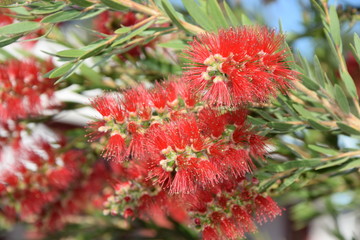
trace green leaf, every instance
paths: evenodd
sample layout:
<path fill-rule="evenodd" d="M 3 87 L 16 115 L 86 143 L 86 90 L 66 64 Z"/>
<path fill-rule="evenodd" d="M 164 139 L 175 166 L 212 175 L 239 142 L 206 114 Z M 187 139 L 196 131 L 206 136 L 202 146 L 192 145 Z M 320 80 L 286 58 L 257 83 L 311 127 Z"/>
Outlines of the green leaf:
<path fill-rule="evenodd" d="M 163 0 L 161 1 L 164 11 L 165 9 L 165 12 L 176 26 L 185 31 L 187 31 L 185 27 L 181 24 L 177 16 L 178 14 L 173 7 L 169 2 L 168 0 Z"/>
<path fill-rule="evenodd" d="M 142 32 L 144 31 L 151 26 L 154 22 L 155 21 L 151 21 L 138 28 L 132 32 L 116 41 L 112 44 L 112 48 L 113 47 L 117 46 L 138 35 Z"/>
<path fill-rule="evenodd" d="M 350 44 L 353 54 L 355 57 L 359 65 L 360 63 L 360 40 L 359 36 L 355 33 L 354 34 L 354 45 Z"/>
<path fill-rule="evenodd" d="M 232 26 L 237 27 L 235 26 L 240 26 L 241 24 L 240 20 L 239 19 L 238 20 L 236 16 L 229 6 L 226 1 L 223 2 L 225 10 L 230 21 L 232 25 Z"/>
<path fill-rule="evenodd" d="M 341 78 L 343 81 L 347 90 L 351 96 L 357 99 L 358 99 L 357 93 L 356 86 L 352 78 L 348 72 L 345 72 L 341 71 L 340 74 Z"/>
<path fill-rule="evenodd" d="M 87 78 L 91 82 L 92 86 L 97 87 L 95 86 L 103 87 L 102 78 L 102 76 L 100 74 L 84 64 L 80 67 L 80 68 L 82 75 Z"/>
<path fill-rule="evenodd" d="M 95 9 L 90 11 L 84 12 L 83 12 L 78 16 L 73 20 L 84 20 L 92 18 L 96 16 L 105 11 L 107 10 L 104 9 Z"/>
<path fill-rule="evenodd" d="M 354 168 L 360 168 L 360 159 L 353 159 L 355 160 L 350 160 L 347 164 L 339 169 L 337 170 L 339 171 L 343 171 Z"/>
<path fill-rule="evenodd" d="M 334 57 L 335 57 L 337 61 L 339 61 L 336 49 L 334 44 L 329 33 L 327 32 L 325 32 L 325 35 L 329 44 L 331 51 Z"/>
<path fill-rule="evenodd" d="M 249 117 L 247 118 L 249 122 L 255 125 L 263 125 L 267 123 L 267 122 L 262 119 L 258 118 L 255 118 L 251 116 L 247 116 Z"/>
<path fill-rule="evenodd" d="M 120 4 L 119 3 L 112 0 L 101 0 L 102 3 L 107 6 L 115 10 L 119 11 L 123 11 L 127 9 L 128 8 Z"/>
<path fill-rule="evenodd" d="M 349 103 L 345 94 L 339 85 L 336 84 L 335 87 L 335 99 L 342 111 L 347 114 L 351 112 L 350 111 Z"/>
<path fill-rule="evenodd" d="M 181 50 L 188 46 L 188 45 L 183 42 L 183 41 L 176 39 L 174 40 L 173 40 L 163 43 L 158 44 L 158 46 L 164 47 L 167 48 L 177 49 Z"/>
<path fill-rule="evenodd" d="M 55 78 L 59 77 L 63 75 L 71 69 L 74 64 L 73 62 L 69 62 L 63 65 L 58 68 L 54 69 L 49 75 L 49 78 Z"/>
<path fill-rule="evenodd" d="M 298 180 L 298 179 L 302 173 L 306 171 L 306 169 L 302 168 L 300 169 L 299 169 L 289 177 L 285 179 L 284 180 L 277 190 L 280 191 L 282 191 L 289 187 L 297 180 Z"/>
<path fill-rule="evenodd" d="M 287 131 L 289 130 L 294 126 L 291 124 L 276 122 L 270 122 L 272 123 L 268 123 L 269 127 L 271 127 L 277 130 L 282 131 Z"/>
<path fill-rule="evenodd" d="M 70 70 L 69 70 L 58 79 L 55 83 L 56 84 L 57 84 L 64 80 L 74 73 L 74 72 L 83 62 L 81 61 L 77 61 L 79 62 L 74 63 L 76 64 L 72 63 L 72 66 Z"/>
<path fill-rule="evenodd" d="M 131 27 L 122 27 L 118 29 L 113 33 L 120 34 L 118 35 L 123 34 L 130 32 L 131 31 Z"/>
<path fill-rule="evenodd" d="M 242 25 L 246 25 L 244 26 L 248 25 L 252 25 L 253 24 L 251 20 L 246 16 L 248 15 L 242 14 L 241 15 L 241 21 Z"/>
<path fill-rule="evenodd" d="M 312 113 L 304 108 L 304 107 L 298 104 L 294 104 L 292 105 L 295 110 L 302 116 L 307 119 L 313 119 L 314 117 Z"/>
<path fill-rule="evenodd" d="M 227 28 L 229 27 L 223 13 L 220 8 L 219 4 L 218 4 L 217 0 L 208 0 L 207 3 L 207 7 L 209 17 L 210 15 L 214 21 L 214 22 L 218 29 L 221 28 Z"/>
<path fill-rule="evenodd" d="M 317 56 L 315 54 L 314 59 L 314 68 L 316 77 L 315 79 L 320 85 L 320 86 L 324 88 L 325 84 L 325 82 L 324 71 L 323 71 L 319 60 Z"/>
<path fill-rule="evenodd" d="M 183 3 L 186 9 L 189 13 L 189 14 L 195 21 L 197 23 L 203 28 L 208 31 L 214 31 L 216 30 L 216 26 L 214 26 L 210 20 L 210 17 L 212 16 L 207 16 L 204 12 L 194 0 L 182 0 Z"/>
<path fill-rule="evenodd" d="M 338 152 L 332 149 L 328 148 L 322 147 L 315 145 L 310 144 L 309 146 L 308 144 L 308 148 L 317 152 L 327 155 L 331 155 L 331 156 L 339 154 L 338 153 Z"/>
<path fill-rule="evenodd" d="M 302 81 L 304 86 L 311 90 L 316 91 L 320 89 L 319 85 L 311 79 L 305 75 L 302 75 L 301 77 L 303 81 Z"/>
<path fill-rule="evenodd" d="M 70 50 L 65 50 L 57 52 L 57 54 L 56 55 L 61 57 L 76 58 L 80 56 L 81 56 L 86 53 L 86 51 L 78 49 L 68 49 Z"/>
<path fill-rule="evenodd" d="M 319 161 L 318 159 L 316 160 L 298 160 L 290 161 L 279 164 L 271 164 L 267 165 L 264 169 L 267 171 L 274 172 L 282 172 L 290 169 L 297 168 L 305 167 L 312 168 L 321 164 L 322 163 L 320 159 Z"/>
<path fill-rule="evenodd" d="M 41 22 L 46 23 L 54 23 L 63 22 L 75 19 L 76 18 L 81 15 L 81 12 L 76 10 L 70 9 L 72 10 L 58 12 L 48 16 L 42 19 Z"/>
<path fill-rule="evenodd" d="M 50 5 L 41 7 L 41 8 L 34 9 L 30 12 L 33 14 L 49 14 L 53 13 L 62 9 L 65 5 L 63 2 L 56 2 Z"/>
<path fill-rule="evenodd" d="M 0 48 L 1 48 L 15 42 L 20 38 L 22 37 L 21 34 L 20 36 L 16 36 L 11 38 L 0 37 Z"/>
<path fill-rule="evenodd" d="M 269 188 L 278 181 L 276 180 L 278 179 L 272 179 L 274 180 L 266 181 L 268 182 L 262 181 L 260 182 L 259 191 L 260 193 L 265 191 Z"/>
<path fill-rule="evenodd" d="M 350 135 L 360 135 L 360 131 L 359 131 L 356 129 L 346 124 L 339 122 L 337 122 L 338 127 L 344 132 Z"/>
<path fill-rule="evenodd" d="M 317 122 L 313 119 L 308 119 L 308 121 L 310 125 L 311 126 L 315 129 L 319 130 L 320 131 L 328 131 L 331 129 L 327 127 L 322 124 L 321 124 Z"/>
<path fill-rule="evenodd" d="M 101 44 L 98 46 L 94 48 L 89 51 L 88 51 L 79 57 L 79 59 L 84 59 L 94 56 L 98 54 L 104 49 L 107 47 L 107 43 L 106 42 L 102 44 Z"/>
<path fill-rule="evenodd" d="M 348 157 L 344 157 L 346 158 L 341 158 L 334 161 L 330 161 L 326 162 L 327 163 L 316 168 L 315 169 L 315 170 L 319 170 L 332 167 L 343 164 L 344 163 L 350 158 Z"/>
<path fill-rule="evenodd" d="M 24 21 L 22 22 L 15 23 L 8 25 L 7 25 L 0 27 L 0 35 L 7 35 L 18 34 L 33 31 L 41 27 L 41 24 L 37 22 L 28 21 Z"/>
<path fill-rule="evenodd" d="M 335 5 L 331 5 L 333 6 L 330 6 L 330 12 L 329 10 L 330 18 L 330 32 L 335 44 L 338 46 L 340 46 L 341 42 L 340 23 L 339 22 L 338 15 L 337 14 Z"/>
<path fill-rule="evenodd" d="M 86 0 L 70 0 L 72 3 L 81 7 L 89 7 L 93 5 L 94 4 Z"/>

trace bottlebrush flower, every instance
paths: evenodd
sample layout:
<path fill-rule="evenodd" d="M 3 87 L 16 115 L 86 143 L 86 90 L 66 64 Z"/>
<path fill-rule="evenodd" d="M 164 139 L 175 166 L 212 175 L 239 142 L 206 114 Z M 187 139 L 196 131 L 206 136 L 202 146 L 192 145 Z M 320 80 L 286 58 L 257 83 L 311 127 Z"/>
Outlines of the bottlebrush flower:
<path fill-rule="evenodd" d="M 246 103 L 261 102 L 267 101 L 270 96 L 276 96 L 278 90 L 285 91 L 290 85 L 289 80 L 295 80 L 297 73 L 288 68 L 286 60 L 287 54 L 283 47 L 284 37 L 265 27 L 255 26 L 250 27 L 241 27 L 233 29 L 219 30 L 218 34 L 212 33 L 207 33 L 199 35 L 194 41 L 190 43 L 190 47 L 185 51 L 186 57 L 190 62 L 185 69 L 185 80 L 189 82 L 193 89 L 201 94 L 203 100 L 211 105 L 232 107 L 242 105 Z"/>
<path fill-rule="evenodd" d="M 53 68 L 53 64 L 49 61 L 41 65 L 41 64 L 33 60 L 22 61 L 18 60 L 12 60 L 0 64 L 0 102 L 2 103 L 0 106 L 0 122 L 5 122 L 8 120 L 14 120 L 37 115 L 43 111 L 43 110 L 52 108 L 56 105 L 54 99 L 54 80 L 42 77 L 42 75 Z"/>

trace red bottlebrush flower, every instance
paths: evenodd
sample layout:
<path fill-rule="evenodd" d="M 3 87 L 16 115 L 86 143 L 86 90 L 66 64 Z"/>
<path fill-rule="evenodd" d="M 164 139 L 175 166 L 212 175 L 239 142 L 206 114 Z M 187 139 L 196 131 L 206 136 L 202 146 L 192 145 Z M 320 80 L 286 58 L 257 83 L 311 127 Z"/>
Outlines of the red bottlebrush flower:
<path fill-rule="evenodd" d="M 104 117 L 110 117 L 117 121 L 119 123 L 123 123 L 125 119 L 126 115 L 125 110 L 122 105 L 120 100 L 120 96 L 112 93 L 110 94 L 106 94 L 102 96 L 95 98 L 92 102 L 92 106 Z"/>
<path fill-rule="evenodd" d="M 219 30 L 218 34 L 210 33 L 202 34 L 189 45 L 191 45 L 185 52 L 188 58 L 191 62 L 185 69 L 185 80 L 190 83 L 191 89 L 197 91 L 202 96 L 202 100 L 212 105 L 221 106 L 238 106 L 246 103 L 267 101 L 270 96 L 275 96 L 278 90 L 286 90 L 289 86 L 289 80 L 295 80 L 297 73 L 289 69 L 286 62 L 286 53 L 282 46 L 284 41 L 283 35 L 274 33 L 276 32 L 263 27 L 245 27 L 233 29 Z"/>
<path fill-rule="evenodd" d="M 271 222 L 276 216 L 281 215 L 281 210 L 274 200 L 270 197 L 265 197 L 258 195 L 254 200 L 254 204 L 256 208 L 255 212 L 256 216 L 257 222 L 262 223 L 266 222 L 269 219 Z"/>
<path fill-rule="evenodd" d="M 166 90 L 163 86 L 158 83 L 157 82 L 155 86 L 150 93 L 151 101 L 158 112 L 163 112 L 165 107 L 167 103 L 167 94 Z"/>
<path fill-rule="evenodd" d="M 55 169 L 48 173 L 48 179 L 50 186 L 52 186 L 61 189 L 65 189 L 68 185 L 71 180 L 72 180 L 74 175 L 73 174 L 69 169 L 65 168 L 58 168 L 60 169 Z"/>
<path fill-rule="evenodd" d="M 209 226 L 206 226 L 202 232 L 202 239 L 205 240 L 218 240 L 222 239 L 217 231 L 213 228 Z"/>
<path fill-rule="evenodd" d="M 227 117 L 225 114 L 221 115 L 220 113 L 216 111 L 211 109 L 206 108 L 202 110 L 201 110 L 199 114 L 199 124 L 203 134 L 207 136 L 211 136 L 215 138 L 219 138 L 223 133 L 225 129 L 226 123 L 227 125 Z"/>
<path fill-rule="evenodd" d="M 0 122 L 5 122 L 10 119 L 13 120 L 27 117 L 40 114 L 42 110 L 53 108 L 56 104 L 54 104 L 54 80 L 48 79 L 43 77 L 42 74 L 48 71 L 53 66 L 51 62 L 45 63 L 43 65 L 33 60 L 24 61 L 12 60 L 0 64 L 0 102 L 2 103 L 0 109 Z"/>
<path fill-rule="evenodd" d="M 116 134 L 115 132 L 115 134 L 111 136 L 108 143 L 105 148 L 105 151 L 103 155 L 105 158 L 117 161 L 122 161 L 124 160 L 125 150 L 125 141 L 123 137 L 119 134 Z"/>
<path fill-rule="evenodd" d="M 211 219 L 214 225 L 218 227 L 222 235 L 226 237 L 226 239 L 234 239 L 237 235 L 237 230 L 235 225 L 232 220 L 228 218 L 223 214 L 219 212 L 215 212 L 211 214 Z"/>
<path fill-rule="evenodd" d="M 231 209 L 232 215 L 236 222 L 238 227 L 238 231 L 241 237 L 246 232 L 254 232 L 256 229 L 256 227 L 252 219 L 251 215 L 247 212 L 245 208 L 243 208 L 238 205 L 234 205 Z"/>

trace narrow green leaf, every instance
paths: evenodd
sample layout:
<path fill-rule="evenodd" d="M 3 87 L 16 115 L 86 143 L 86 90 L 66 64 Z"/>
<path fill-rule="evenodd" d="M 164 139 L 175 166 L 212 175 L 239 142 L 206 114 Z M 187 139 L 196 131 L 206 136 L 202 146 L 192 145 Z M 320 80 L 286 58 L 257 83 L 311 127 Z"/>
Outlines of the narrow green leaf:
<path fill-rule="evenodd" d="M 325 162 L 327 163 L 316 168 L 315 169 L 315 170 L 319 170 L 332 167 L 343 164 L 344 163 L 350 158 L 348 157 L 344 157 L 346 158 L 342 158 L 332 161 Z"/>
<path fill-rule="evenodd" d="M 360 135 L 360 131 L 346 124 L 339 122 L 337 122 L 338 127 L 345 133 L 346 133 L 350 135 Z"/>
<path fill-rule="evenodd" d="M 338 46 L 340 46 L 341 40 L 340 25 L 335 5 L 331 5 L 333 6 L 330 6 L 330 12 L 329 10 L 330 18 L 330 32 L 335 44 Z"/>
<path fill-rule="evenodd" d="M 314 117 L 312 113 L 304 108 L 304 107 L 298 104 L 294 104 L 292 105 L 295 110 L 302 116 L 307 119 L 313 119 Z"/>
<path fill-rule="evenodd" d="M 217 1 L 218 0 L 208 0 L 207 3 L 207 7 L 208 15 L 213 17 L 214 22 L 218 29 L 221 28 L 228 28 L 229 26 L 221 9 Z"/>
<path fill-rule="evenodd" d="M 69 62 L 63 65 L 58 68 L 54 69 L 49 76 L 49 78 L 55 78 L 59 77 L 63 75 L 71 69 L 74 64 L 73 62 Z"/>
<path fill-rule="evenodd" d="M 183 3 L 190 16 L 203 28 L 208 31 L 215 31 L 216 29 L 216 27 L 210 20 L 212 16 L 207 16 L 204 12 L 194 0 L 182 0 Z"/>
<path fill-rule="evenodd" d="M 89 7 L 93 5 L 94 4 L 86 0 L 70 0 L 72 3 L 81 7 Z"/>
<path fill-rule="evenodd" d="M 0 27 L 0 35 L 7 35 L 18 34 L 33 31 L 41 27 L 41 24 L 37 22 L 27 21 L 22 21 L 24 22 L 19 22 L 7 25 Z"/>
<path fill-rule="evenodd" d="M 78 49 L 68 49 L 70 50 L 65 50 L 57 52 L 56 55 L 61 57 L 76 58 L 86 53 L 86 51 Z"/>
<path fill-rule="evenodd" d="M 72 10 L 58 12 L 48 16 L 42 19 L 41 22 L 46 23 L 54 23 L 63 22 L 75 19 L 77 17 L 81 14 L 81 12 L 77 10 L 71 9 Z"/>
<path fill-rule="evenodd" d="M 289 177 L 285 179 L 284 180 L 277 190 L 280 191 L 282 191 L 289 187 L 297 180 L 298 180 L 298 179 L 302 173 L 306 171 L 306 169 L 302 168 L 300 169 L 299 169 Z"/>
<path fill-rule="evenodd" d="M 287 131 L 291 129 L 294 125 L 285 123 L 275 122 L 270 122 L 272 123 L 268 123 L 269 127 L 271 127 L 277 130 L 282 131 Z"/>
<path fill-rule="evenodd" d="M 317 82 L 315 82 L 311 79 L 305 75 L 300 76 L 302 77 L 302 81 L 304 85 L 304 86 L 311 90 L 316 91 L 320 89 L 320 88 Z"/>
<path fill-rule="evenodd" d="M 158 44 L 158 46 L 164 47 L 166 48 L 179 49 L 179 50 L 183 49 L 187 46 L 189 46 L 183 42 L 183 41 L 176 39 L 174 40 L 172 40 L 168 42 Z"/>
<path fill-rule="evenodd" d="M 351 96 L 357 99 L 358 99 L 357 93 L 356 86 L 352 78 L 348 72 L 345 72 L 341 71 L 340 74 L 341 78 L 343 81 L 347 90 Z"/>
<path fill-rule="evenodd" d="M 176 26 L 185 31 L 187 31 L 187 30 L 180 22 L 177 16 L 178 14 L 173 7 L 169 2 L 168 0 L 163 0 L 161 1 L 164 11 L 165 9 L 165 12 Z"/>
<path fill-rule="evenodd" d="M 357 33 L 354 33 L 354 41 L 355 47 L 357 51 L 359 54 L 360 56 L 360 39 Z"/>
<path fill-rule="evenodd" d="M 241 15 L 241 21 L 242 25 L 252 25 L 253 24 L 251 20 L 246 16 L 248 15 L 242 14 Z"/>
<path fill-rule="evenodd" d="M 339 169 L 337 170 L 339 171 L 343 171 L 354 168 L 360 168 L 360 159 L 353 159 L 355 160 L 350 160 L 346 165 Z"/>
<path fill-rule="evenodd" d="M 329 44 L 331 51 L 333 55 L 336 59 L 338 61 L 339 61 L 336 49 L 332 39 L 329 33 L 327 32 L 325 32 L 325 35 Z"/>
<path fill-rule="evenodd" d="M 255 118 L 251 116 L 247 116 L 249 117 L 247 118 L 249 122 L 255 125 L 263 125 L 267 123 L 267 122 L 262 119 L 258 118 Z"/>
<path fill-rule="evenodd" d="M 94 48 L 89 51 L 88 51 L 79 57 L 79 59 L 84 59 L 94 56 L 98 54 L 104 49 L 107 47 L 107 44 L 105 43 L 102 44 Z"/>
<path fill-rule="evenodd" d="M 320 86 L 324 88 L 325 84 L 325 82 L 324 71 L 323 71 L 319 60 L 317 56 L 315 54 L 314 59 L 314 67 L 316 78 L 315 77 L 316 81 L 320 84 Z"/>
<path fill-rule="evenodd" d="M 119 34 L 123 34 L 127 33 L 131 31 L 131 28 L 129 27 L 122 27 L 118 29 L 113 33 Z"/>
<path fill-rule="evenodd" d="M 83 11 L 80 15 L 73 19 L 76 20 L 84 20 L 92 18 L 100 14 L 105 11 L 107 10 L 104 9 L 95 9 L 90 11 L 84 12 Z"/>
<path fill-rule="evenodd" d="M 128 8 L 124 6 L 119 3 L 112 0 L 101 0 L 102 3 L 107 6 L 115 10 L 119 11 L 123 11 L 127 9 Z"/>
<path fill-rule="evenodd" d="M 297 168 L 305 167 L 312 168 L 321 164 L 322 163 L 321 160 L 317 160 L 298 160 L 290 161 L 279 164 L 270 164 L 265 167 L 266 172 L 267 171 L 274 172 L 282 172 L 290 169 Z"/>
<path fill-rule="evenodd" d="M 316 9 L 320 14 L 321 16 L 325 16 L 325 14 L 324 10 L 321 5 L 320 6 L 316 0 L 311 0 L 311 3 Z"/>
<path fill-rule="evenodd" d="M 80 70 L 83 76 L 86 77 L 96 88 L 96 86 L 103 87 L 102 78 L 102 77 L 99 73 L 95 71 L 91 68 L 83 64 L 80 68 Z"/>
<path fill-rule="evenodd" d="M 268 182 L 262 181 L 260 182 L 259 191 L 260 193 L 265 191 L 269 188 L 278 181 L 276 180 L 278 179 L 272 179 L 274 180 L 266 181 Z"/>
<path fill-rule="evenodd" d="M 232 10 L 229 6 L 226 1 L 223 2 L 225 10 L 230 21 L 232 25 L 232 26 L 237 27 L 235 26 L 240 26 L 241 24 L 240 20 L 238 19 Z"/>
<path fill-rule="evenodd" d="M 42 7 L 37 9 L 33 9 L 31 12 L 31 14 L 49 14 L 53 13 L 62 9 L 65 5 L 63 2 L 56 2 L 48 6 Z"/>
<path fill-rule="evenodd" d="M 15 42 L 20 38 L 22 37 L 21 35 L 19 36 L 17 36 L 9 38 L 5 37 L 7 38 L 0 37 L 0 48 L 1 48 Z"/>
<path fill-rule="evenodd" d="M 112 46 L 113 47 L 117 46 L 138 35 L 142 32 L 144 31 L 151 26 L 154 22 L 155 21 L 151 21 L 138 28 L 132 32 L 127 35 L 122 37 L 118 40 L 113 43 Z"/>
<path fill-rule="evenodd" d="M 313 119 L 308 119 L 308 121 L 310 125 L 311 126 L 315 129 L 319 130 L 320 131 L 328 131 L 331 129 L 327 127 L 322 124 L 321 124 L 317 122 Z"/>
<path fill-rule="evenodd" d="M 328 148 L 322 147 L 315 145 L 310 144 L 309 146 L 308 144 L 308 148 L 317 152 L 327 155 L 332 155 L 330 156 L 336 155 L 339 153 L 335 150 Z"/>
<path fill-rule="evenodd" d="M 78 67 L 84 62 L 81 61 L 77 61 L 79 62 L 74 63 L 76 64 L 72 63 L 72 67 L 55 82 L 55 84 L 57 84 L 61 82 L 73 74 Z"/>
<path fill-rule="evenodd" d="M 345 94 L 341 88 L 337 83 L 335 86 L 335 99 L 341 109 L 344 113 L 350 113 L 350 110 L 349 103 Z"/>

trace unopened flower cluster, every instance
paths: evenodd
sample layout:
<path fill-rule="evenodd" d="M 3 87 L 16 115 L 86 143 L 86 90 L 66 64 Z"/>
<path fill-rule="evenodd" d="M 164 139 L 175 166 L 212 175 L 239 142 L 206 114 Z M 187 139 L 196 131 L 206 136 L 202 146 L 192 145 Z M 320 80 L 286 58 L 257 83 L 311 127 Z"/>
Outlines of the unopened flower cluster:
<path fill-rule="evenodd" d="M 189 61 L 182 76 L 157 83 L 150 89 L 140 86 L 119 93 L 107 93 L 94 99 L 93 106 L 102 115 L 102 119 L 91 124 L 92 131 L 89 137 L 93 140 L 99 139 L 104 144 L 102 156 L 120 165 L 121 173 L 115 188 L 115 194 L 107 200 L 105 213 L 120 214 L 127 218 L 139 218 L 153 221 L 161 226 L 172 227 L 169 218 L 192 226 L 201 232 L 203 239 L 234 239 L 256 230 L 255 223 L 261 223 L 274 219 L 282 211 L 269 196 L 258 191 L 259 182 L 252 176 L 256 161 L 264 161 L 266 153 L 266 140 L 247 120 L 249 106 L 266 102 L 281 91 L 285 92 L 290 87 L 290 81 L 296 79 L 297 74 L 287 66 L 286 53 L 283 49 L 283 36 L 263 27 L 244 27 L 234 29 L 220 30 L 217 34 L 209 33 L 198 36 L 185 51 L 186 57 Z"/>

